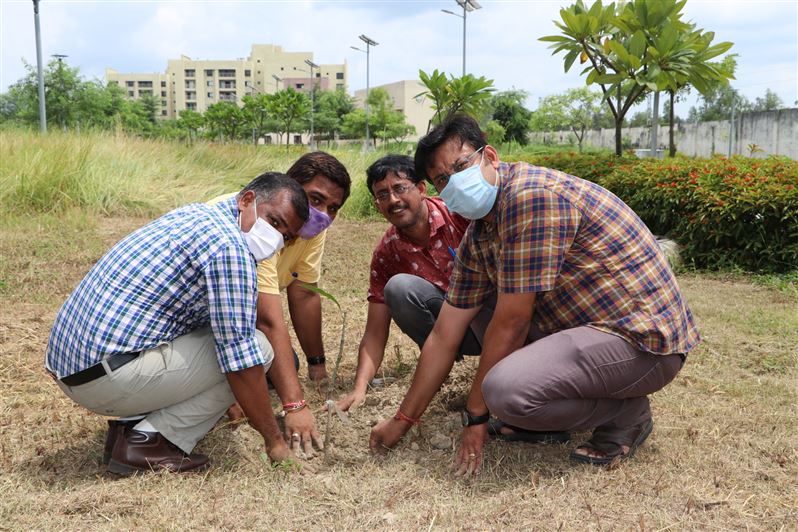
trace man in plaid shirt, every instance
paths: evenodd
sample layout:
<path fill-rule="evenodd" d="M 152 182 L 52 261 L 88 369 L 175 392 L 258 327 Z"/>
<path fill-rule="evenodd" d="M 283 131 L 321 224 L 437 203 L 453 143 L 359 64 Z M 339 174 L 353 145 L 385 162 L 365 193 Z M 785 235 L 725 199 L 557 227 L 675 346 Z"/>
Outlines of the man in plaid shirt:
<path fill-rule="evenodd" d="M 464 428 L 455 464 L 460 476 L 479 472 L 491 413 L 503 423 L 490 422 L 495 432 L 532 431 L 576 431 L 593 429 L 592 437 L 570 455 L 575 461 L 601 465 L 631 457 L 653 428 L 648 396 L 668 384 L 682 367 L 686 354 L 698 344 L 699 336 L 690 312 L 657 241 L 637 215 L 612 193 L 593 183 L 553 170 L 523 163 L 503 164 L 494 148 L 487 145 L 477 123 L 469 117 L 455 116 L 421 139 L 415 157 L 416 170 L 436 186 L 449 209 L 473 220 L 460 245 L 445 304 L 422 350 L 412 385 L 395 416 L 374 427 L 369 445 L 375 450 L 393 446 L 419 419 L 451 369 L 457 348 L 468 326 L 490 295 L 496 294 L 496 306 L 485 336 L 479 366 L 462 416 Z"/>
<path fill-rule="evenodd" d="M 110 471 L 122 475 L 159 468 L 177 472 L 201 469 L 208 464 L 208 457 L 190 451 L 237 399 L 253 427 L 262 434 L 269 457 L 275 462 L 293 457 L 276 424 L 267 389 L 265 373 L 273 359 L 272 348 L 264 335 L 255 329 L 257 288 L 256 261 L 267 259 L 298 233 L 308 217 L 308 199 L 300 185 L 283 174 L 267 173 L 256 178 L 235 197 L 213 206 L 193 204 L 174 210 L 123 238 L 96 263 L 59 311 L 48 342 L 45 365 L 63 391 L 75 402 L 98 414 L 128 417 L 110 422 L 104 457 Z"/>

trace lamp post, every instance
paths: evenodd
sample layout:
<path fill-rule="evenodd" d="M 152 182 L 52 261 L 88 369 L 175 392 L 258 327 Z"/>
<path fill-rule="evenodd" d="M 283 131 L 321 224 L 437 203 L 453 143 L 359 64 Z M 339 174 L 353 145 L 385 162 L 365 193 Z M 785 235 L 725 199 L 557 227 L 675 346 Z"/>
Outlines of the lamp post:
<path fill-rule="evenodd" d="M 310 68 L 310 81 L 311 103 L 310 126 L 310 135 L 309 144 L 311 150 L 315 150 L 314 119 L 315 95 L 315 79 L 313 75 L 313 68 L 319 69 L 319 66 L 307 58 L 305 62 Z"/>
<path fill-rule="evenodd" d="M 272 77 L 275 81 L 275 92 L 279 91 L 278 90 L 278 83 L 282 81 L 282 78 L 281 78 L 274 74 L 272 74 Z"/>
<path fill-rule="evenodd" d="M 463 34 L 462 75 L 465 76 L 466 72 L 466 27 L 467 13 L 481 8 L 481 5 L 475 0 L 455 0 L 460 7 L 462 7 L 463 11 L 462 15 L 445 9 L 440 10 L 443 12 L 461 18 L 463 21 Z"/>
<path fill-rule="evenodd" d="M 353 49 L 366 54 L 367 58 L 366 94 L 365 103 L 365 107 L 366 121 L 365 125 L 366 139 L 366 150 L 370 150 L 371 145 L 370 141 L 369 122 L 369 105 L 368 101 L 370 86 L 369 88 L 370 64 L 370 47 L 380 44 L 363 34 L 360 34 L 359 39 L 366 43 L 366 49 L 365 51 L 359 48 L 352 46 L 350 47 Z"/>
<path fill-rule="evenodd" d="M 37 61 L 38 89 L 40 131 L 43 133 L 47 132 L 44 83 L 42 62 L 41 37 L 39 15 L 39 0 L 33 0 L 34 12 Z"/>
<path fill-rule="evenodd" d="M 63 73 L 63 60 L 69 56 L 62 54 L 54 54 L 50 56 L 58 60 L 59 66 L 59 74 L 61 93 L 61 97 L 62 107 L 59 111 L 63 131 L 66 131 L 66 125 L 65 118 L 66 94 Z"/>

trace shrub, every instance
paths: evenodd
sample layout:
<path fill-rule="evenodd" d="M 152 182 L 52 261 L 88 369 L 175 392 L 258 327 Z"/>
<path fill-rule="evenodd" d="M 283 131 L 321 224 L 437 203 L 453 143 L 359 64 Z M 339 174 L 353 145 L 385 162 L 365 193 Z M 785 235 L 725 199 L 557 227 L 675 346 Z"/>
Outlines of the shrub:
<path fill-rule="evenodd" d="M 620 165 L 600 183 L 616 194 L 637 212 L 654 233 L 668 235 L 681 245 L 684 260 L 698 267 L 718 268 L 734 266 L 761 272 L 783 272 L 793 270 L 798 266 L 798 163 L 785 158 L 751 159 L 742 157 L 697 159 L 646 160 Z"/>
<path fill-rule="evenodd" d="M 627 155 L 620 158 L 609 152 L 603 153 L 590 153 L 561 152 L 536 155 L 522 159 L 534 165 L 555 169 L 602 185 L 604 178 L 610 174 L 620 165 L 626 165 L 635 164 L 639 161 L 636 157 Z"/>

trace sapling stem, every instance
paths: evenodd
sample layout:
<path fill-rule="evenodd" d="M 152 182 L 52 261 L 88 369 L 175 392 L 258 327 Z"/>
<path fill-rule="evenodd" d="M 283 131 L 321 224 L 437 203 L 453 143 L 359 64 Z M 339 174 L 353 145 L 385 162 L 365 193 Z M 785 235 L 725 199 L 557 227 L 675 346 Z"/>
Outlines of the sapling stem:
<path fill-rule="evenodd" d="M 332 394 L 335 389 L 339 367 L 342 359 L 345 341 L 347 311 L 340 311 L 342 320 L 339 345 L 339 349 L 333 370 L 331 381 L 327 391 L 327 398 L 326 402 L 327 410 L 327 424 L 324 445 L 325 462 L 328 458 L 329 445 L 331 434 L 332 423 L 333 419 L 332 417 L 333 411 L 337 409 L 332 398 Z"/>

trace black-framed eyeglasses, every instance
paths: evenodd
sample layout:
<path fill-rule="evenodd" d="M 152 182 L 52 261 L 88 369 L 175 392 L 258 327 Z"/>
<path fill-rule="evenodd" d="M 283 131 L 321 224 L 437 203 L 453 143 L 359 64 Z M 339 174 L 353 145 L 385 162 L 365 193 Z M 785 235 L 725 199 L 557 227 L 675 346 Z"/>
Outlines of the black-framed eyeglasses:
<path fill-rule="evenodd" d="M 412 189 L 415 188 L 415 184 L 397 184 L 386 190 L 382 190 L 374 195 L 377 202 L 383 203 L 389 200 L 392 193 L 398 197 L 402 196 L 408 192 Z"/>
<path fill-rule="evenodd" d="M 483 150 L 485 146 L 483 146 L 473 152 L 464 158 L 457 161 L 453 164 L 451 172 L 448 174 L 441 174 L 433 179 L 433 183 L 437 190 L 439 191 L 446 186 L 451 176 L 460 172 L 471 166 L 475 156 Z"/>

